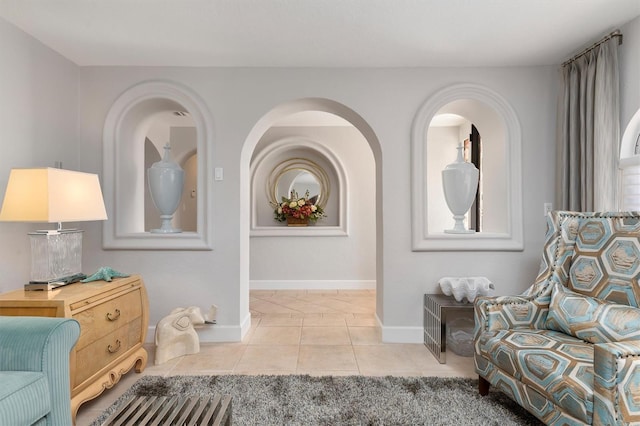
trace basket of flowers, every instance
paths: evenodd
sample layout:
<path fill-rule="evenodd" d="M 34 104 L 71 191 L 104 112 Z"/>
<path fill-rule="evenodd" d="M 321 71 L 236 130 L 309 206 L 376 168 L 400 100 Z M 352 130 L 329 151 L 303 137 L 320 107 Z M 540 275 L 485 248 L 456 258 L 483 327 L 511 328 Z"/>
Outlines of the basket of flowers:
<path fill-rule="evenodd" d="M 309 222 L 314 222 L 321 218 L 325 217 L 322 207 L 316 204 L 318 196 L 310 197 L 308 189 L 303 197 L 299 197 L 297 192 L 292 191 L 289 198 L 283 196 L 279 204 L 274 204 L 274 220 L 281 222 L 286 222 L 288 226 L 307 226 Z"/>

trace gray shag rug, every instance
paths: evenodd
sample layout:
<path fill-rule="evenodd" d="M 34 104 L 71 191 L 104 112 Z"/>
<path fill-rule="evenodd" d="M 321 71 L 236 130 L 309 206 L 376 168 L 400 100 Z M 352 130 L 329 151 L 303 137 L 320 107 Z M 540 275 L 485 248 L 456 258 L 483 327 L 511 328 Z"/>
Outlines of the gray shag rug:
<path fill-rule="evenodd" d="M 539 421 L 504 394 L 494 389 L 485 398 L 478 395 L 478 379 L 426 377 L 399 377 L 327 376 L 315 377 L 304 375 L 266 376 L 223 375 L 219 376 L 174 376 L 170 377 L 146 376 L 140 379 L 93 422 L 91 426 L 98 426 L 125 401 L 132 396 L 206 396 L 216 393 L 232 395 L 232 416 L 234 425 L 463 425 L 541 425 Z"/>

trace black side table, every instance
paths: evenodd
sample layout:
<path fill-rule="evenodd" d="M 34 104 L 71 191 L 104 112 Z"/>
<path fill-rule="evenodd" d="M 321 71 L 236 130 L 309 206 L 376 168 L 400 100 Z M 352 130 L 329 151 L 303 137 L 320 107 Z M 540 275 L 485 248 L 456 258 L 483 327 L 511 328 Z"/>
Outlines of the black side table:
<path fill-rule="evenodd" d="M 446 338 L 447 334 L 446 323 L 450 314 L 465 311 L 473 310 L 474 303 L 458 302 L 451 296 L 447 296 L 443 294 L 424 294 L 424 315 L 423 319 L 424 325 L 424 344 L 441 364 L 446 363 Z"/>

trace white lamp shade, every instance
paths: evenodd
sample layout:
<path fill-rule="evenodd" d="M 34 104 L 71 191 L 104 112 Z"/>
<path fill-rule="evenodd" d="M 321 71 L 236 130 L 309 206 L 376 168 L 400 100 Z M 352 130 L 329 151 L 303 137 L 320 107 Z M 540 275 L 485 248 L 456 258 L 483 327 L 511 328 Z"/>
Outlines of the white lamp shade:
<path fill-rule="evenodd" d="M 54 168 L 35 168 L 33 169 L 12 169 L 10 175 L 0 215 L 0 221 L 19 222 L 37 222 L 46 223 L 106 220 L 107 217 L 98 176 L 93 174 Z"/>

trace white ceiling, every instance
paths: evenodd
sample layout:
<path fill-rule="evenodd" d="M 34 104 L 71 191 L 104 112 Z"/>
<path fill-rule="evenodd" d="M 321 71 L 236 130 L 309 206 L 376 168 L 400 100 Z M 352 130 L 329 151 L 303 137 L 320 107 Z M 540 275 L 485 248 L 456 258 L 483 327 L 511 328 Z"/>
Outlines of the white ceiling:
<path fill-rule="evenodd" d="M 33 36 L 79 65 L 228 66 L 310 67 L 519 66 L 557 64 L 612 30 L 640 15 L 640 0 L 0 0 L 0 16 Z"/>

